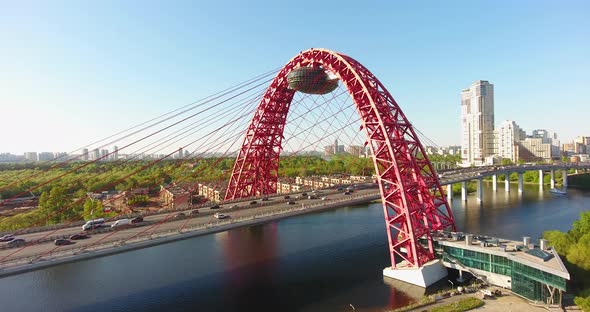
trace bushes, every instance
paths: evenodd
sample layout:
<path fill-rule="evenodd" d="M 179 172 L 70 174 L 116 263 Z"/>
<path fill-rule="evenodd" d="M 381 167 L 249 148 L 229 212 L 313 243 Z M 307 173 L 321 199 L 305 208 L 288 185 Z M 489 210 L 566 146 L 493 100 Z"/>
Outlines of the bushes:
<path fill-rule="evenodd" d="M 467 311 L 484 305 L 483 300 L 473 297 L 468 297 L 460 301 L 442 306 L 436 307 L 430 310 L 432 312 L 456 312 Z"/>
<path fill-rule="evenodd" d="M 547 240 L 564 259 L 565 264 L 572 277 L 569 285 L 577 296 L 574 302 L 585 311 L 590 312 L 590 211 L 585 211 L 580 214 L 580 219 L 573 222 L 572 229 L 565 233 L 558 231 L 547 231 L 543 233 L 543 237 Z"/>

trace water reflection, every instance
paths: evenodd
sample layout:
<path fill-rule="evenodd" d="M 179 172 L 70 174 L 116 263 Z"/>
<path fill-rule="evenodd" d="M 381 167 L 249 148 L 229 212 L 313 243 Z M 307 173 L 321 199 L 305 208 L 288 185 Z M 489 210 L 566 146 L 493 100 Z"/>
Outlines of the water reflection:
<path fill-rule="evenodd" d="M 390 264 L 381 203 L 344 208 L 287 219 L 272 223 L 233 230 L 111 256 L 58 266 L 39 271 L 3 278 L 0 283 L 0 299 L 3 311 L 184 311 L 199 310 L 208 311 L 265 310 L 288 311 L 351 311 L 351 304 L 359 311 L 380 311 L 400 307 L 412 302 L 419 294 L 416 290 L 383 278 L 382 269 Z M 524 193 L 519 195 L 515 183 L 508 194 L 500 184 L 495 193 L 488 184 L 484 190 L 484 201 L 480 204 L 472 194 L 465 203 L 457 196 L 452 204 L 458 227 L 465 231 L 516 239 L 526 235 L 535 238 L 545 229 L 567 230 L 582 210 L 587 210 L 589 193 L 569 189 L 568 196 L 556 197 L 545 191 L 539 191 L 538 185 L 525 185 Z"/>
<path fill-rule="evenodd" d="M 458 227 L 467 232 L 480 233 L 514 239 L 518 239 L 522 236 L 539 237 L 544 230 L 551 229 L 567 230 L 572 222 L 578 215 L 581 210 L 575 206 L 569 204 L 566 211 L 555 210 L 555 206 L 563 205 L 565 201 L 572 199 L 576 202 L 584 202 L 580 196 L 588 196 L 588 193 L 576 190 L 570 190 L 570 195 L 563 197 L 557 197 L 546 191 L 539 188 L 538 184 L 525 184 L 522 194 L 518 192 L 518 186 L 512 182 L 509 193 L 500 184 L 496 192 L 492 190 L 491 183 L 487 183 L 484 192 L 484 200 L 481 204 L 477 202 L 475 194 L 469 194 L 466 202 L 460 200 L 460 196 L 455 196 L 452 205 Z M 557 221 L 552 223 L 552 219 Z"/>
<path fill-rule="evenodd" d="M 241 307 L 249 307 L 254 308 L 253 304 L 257 304 L 250 299 L 263 294 L 271 298 L 276 298 L 276 290 L 272 287 L 274 278 L 276 274 L 277 242 L 277 223 L 261 225 L 229 231 L 221 243 L 223 245 L 224 273 L 226 295 L 231 298 L 231 306 L 237 310 Z M 263 302 L 258 308 L 266 306 Z M 274 302 L 274 299 L 269 299 L 268 302 Z"/>

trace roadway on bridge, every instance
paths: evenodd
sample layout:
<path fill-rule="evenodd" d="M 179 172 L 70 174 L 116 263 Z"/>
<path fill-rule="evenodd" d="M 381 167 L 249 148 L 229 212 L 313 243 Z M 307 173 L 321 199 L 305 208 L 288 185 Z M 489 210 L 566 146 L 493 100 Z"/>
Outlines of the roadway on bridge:
<path fill-rule="evenodd" d="M 441 185 L 453 184 L 492 176 L 493 175 L 497 175 L 510 174 L 515 172 L 522 173 L 529 171 L 536 171 L 540 170 L 547 171 L 555 170 L 584 169 L 590 169 L 590 164 L 584 163 L 554 163 L 550 164 L 523 164 L 500 166 L 485 166 L 461 168 L 439 171 L 439 177 Z"/>
<path fill-rule="evenodd" d="M 113 231 L 112 232 L 107 224 L 107 232 L 88 232 L 90 238 L 82 240 L 75 240 L 73 244 L 62 246 L 55 246 L 52 240 L 29 245 L 17 252 L 21 247 L 0 249 L 1 268 L 8 265 L 16 259 L 32 259 L 36 257 L 46 257 L 74 249 L 78 250 L 84 247 L 92 247 L 97 244 L 114 246 L 116 243 L 131 239 L 140 234 L 145 238 L 151 233 L 157 234 L 174 232 L 178 233 L 181 228 L 193 228 L 206 225 L 210 227 L 227 224 L 226 220 L 214 219 L 213 214 L 217 212 L 229 215 L 231 219 L 245 219 L 249 217 L 258 216 L 284 209 L 324 203 L 328 204 L 352 196 L 343 194 L 343 191 L 331 190 L 323 190 L 317 199 L 303 199 L 302 195 L 300 199 L 293 199 L 297 194 L 289 194 L 291 199 L 284 199 L 284 195 L 272 197 L 267 201 L 257 200 L 257 205 L 250 205 L 251 200 L 228 204 L 221 204 L 221 209 L 200 208 L 198 216 L 188 216 L 189 210 L 183 211 L 187 216 L 182 219 L 175 219 L 174 215 L 182 211 L 176 211 L 144 217 L 144 221 L 134 226 Z M 18 235 L 18 238 L 23 238 L 30 244 L 34 241 L 40 239 L 45 236 L 52 237 L 62 236 L 66 237 L 73 234 L 82 233 L 81 226 L 62 228 L 53 233 L 49 231 Z M 369 187 L 365 185 L 353 193 L 354 197 L 371 194 L 377 190 L 374 184 Z M 154 229 L 149 226 L 162 222 L 165 218 L 170 218 Z M 295 201 L 294 205 L 287 204 L 289 200 Z M 229 209 L 233 205 L 238 205 L 239 208 Z M 324 196 L 328 198 L 324 201 L 320 198 Z"/>

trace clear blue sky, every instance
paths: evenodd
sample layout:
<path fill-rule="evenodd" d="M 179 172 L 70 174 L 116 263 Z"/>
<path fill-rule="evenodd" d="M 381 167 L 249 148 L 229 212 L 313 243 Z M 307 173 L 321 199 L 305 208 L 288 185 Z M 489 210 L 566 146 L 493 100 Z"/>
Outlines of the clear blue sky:
<path fill-rule="evenodd" d="M 540 128 L 556 131 L 563 143 L 578 135 L 590 135 L 589 81 L 590 61 L 590 1 L 226 1 L 209 1 L 0 1 L 0 152 L 22 153 L 26 151 L 69 151 L 283 65 L 298 52 L 313 47 L 322 47 L 347 54 L 362 63 L 382 81 L 416 127 L 440 145 L 460 144 L 460 91 L 476 80 L 487 80 L 495 85 L 496 126 L 506 119 L 514 120 L 528 132 Z"/>

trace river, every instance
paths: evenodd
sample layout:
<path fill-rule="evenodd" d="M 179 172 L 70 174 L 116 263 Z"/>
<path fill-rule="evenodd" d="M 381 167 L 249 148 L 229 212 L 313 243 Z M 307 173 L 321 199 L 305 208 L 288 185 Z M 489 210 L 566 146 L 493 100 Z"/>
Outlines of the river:
<path fill-rule="evenodd" d="M 379 311 L 406 305 L 414 300 L 404 290 L 383 281 L 382 270 L 389 261 L 381 204 L 368 204 L 301 216 L 262 225 L 242 228 L 121 254 L 63 265 L 0 279 L 0 302 L 2 311 L 311 311 L 352 311 L 351 304 L 358 311 Z M 570 189 L 568 196 L 554 196 L 547 191 L 539 192 L 538 186 L 526 185 L 524 194 L 518 195 L 514 184 L 511 193 L 505 193 L 501 184 L 495 193 L 486 186 L 483 205 L 479 205 L 471 194 L 466 203 L 455 197 L 452 205 L 458 227 L 466 232 L 479 233 L 513 239 L 529 236 L 536 240 L 545 229 L 567 230 L 580 213 L 588 209 L 589 192 Z"/>

